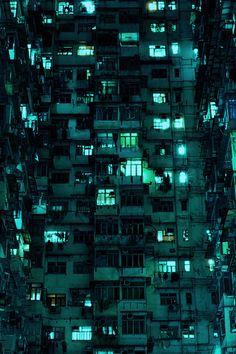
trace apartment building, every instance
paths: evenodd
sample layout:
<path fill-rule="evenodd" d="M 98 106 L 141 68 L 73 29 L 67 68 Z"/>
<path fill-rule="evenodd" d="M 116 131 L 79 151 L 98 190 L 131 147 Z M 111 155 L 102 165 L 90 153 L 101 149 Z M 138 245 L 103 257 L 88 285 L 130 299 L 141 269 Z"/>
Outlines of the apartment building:
<path fill-rule="evenodd" d="M 1 167 L 0 310 L 0 354 L 20 353 L 121 354 L 204 354 L 235 353 L 234 213 L 234 185 L 235 53 L 235 6 L 232 1 L 216 0 L 209 5 L 207 1 L 81 0 L 0 0 L 1 42 L 1 91 L 0 101 Z"/>

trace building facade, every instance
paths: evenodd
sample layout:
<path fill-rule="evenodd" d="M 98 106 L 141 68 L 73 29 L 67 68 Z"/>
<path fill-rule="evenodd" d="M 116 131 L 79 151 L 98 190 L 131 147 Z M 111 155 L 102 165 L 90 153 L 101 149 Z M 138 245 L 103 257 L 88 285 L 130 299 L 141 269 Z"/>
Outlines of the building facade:
<path fill-rule="evenodd" d="M 234 209 L 234 143 L 236 111 L 235 86 L 235 6 L 232 1 L 216 0 L 209 6 L 206 1 L 80 0 L 76 1 L 46 0 L 0 0 L 1 81 L 0 112 L 1 166 L 0 197 L 0 354 L 20 353 L 121 354 L 194 354 L 236 353 Z"/>

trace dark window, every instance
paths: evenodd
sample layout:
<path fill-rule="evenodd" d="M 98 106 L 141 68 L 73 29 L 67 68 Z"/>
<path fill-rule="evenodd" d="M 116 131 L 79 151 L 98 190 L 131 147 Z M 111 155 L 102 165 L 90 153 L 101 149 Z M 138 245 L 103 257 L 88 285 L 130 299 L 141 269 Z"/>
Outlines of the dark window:
<path fill-rule="evenodd" d="M 184 199 L 180 201 L 181 205 L 181 210 L 183 211 L 187 211 L 188 207 L 188 200 L 186 199 Z"/>
<path fill-rule="evenodd" d="M 118 220 L 112 219 L 110 220 L 97 220 L 96 225 L 96 234 L 99 235 L 117 235 L 119 231 L 118 224 Z"/>
<path fill-rule="evenodd" d="M 146 324 L 145 317 L 143 316 L 134 315 L 131 313 L 122 316 L 122 334 L 145 334 L 146 332 Z"/>
<path fill-rule="evenodd" d="M 47 294 L 46 298 L 46 302 L 48 306 L 59 306 L 61 307 L 66 306 L 66 295 L 64 294 Z"/>
<path fill-rule="evenodd" d="M 75 24 L 73 23 L 64 23 L 60 24 L 59 30 L 62 32 L 74 32 L 75 28 Z"/>
<path fill-rule="evenodd" d="M 51 178 L 51 182 L 55 184 L 59 184 L 68 183 L 69 181 L 69 173 L 53 173 Z"/>
<path fill-rule="evenodd" d="M 166 339 L 174 338 L 178 338 L 178 327 L 166 325 L 160 325 L 160 332 L 161 338 Z"/>
<path fill-rule="evenodd" d="M 96 252 L 96 266 L 99 267 L 118 267 L 119 265 L 119 252 L 117 251 L 105 251 L 101 250 Z"/>
<path fill-rule="evenodd" d="M 89 262 L 83 261 L 75 261 L 77 262 L 73 262 L 73 273 L 76 274 L 87 274 L 91 272 L 92 268 L 91 264 Z"/>
<path fill-rule="evenodd" d="M 174 205 L 172 200 L 165 200 L 158 198 L 153 198 L 152 201 L 152 208 L 153 212 L 173 212 L 174 210 Z"/>
<path fill-rule="evenodd" d="M 160 294 L 160 305 L 170 305 L 177 304 L 177 294 L 173 293 L 169 293 L 167 294 Z"/>
<path fill-rule="evenodd" d="M 66 274 L 66 262 L 48 262 L 48 273 L 51 274 Z"/>
<path fill-rule="evenodd" d="M 107 24 L 111 23 L 115 23 L 116 21 L 116 15 L 114 14 L 101 14 L 99 17 L 99 21 L 102 23 L 107 23 Z"/>
<path fill-rule="evenodd" d="M 192 303 L 192 293 L 188 292 L 186 294 L 186 304 L 187 304 L 191 305 Z"/>
<path fill-rule="evenodd" d="M 126 268 L 139 267 L 143 267 L 144 265 L 144 254 L 142 253 L 138 253 L 136 254 L 122 254 L 122 267 Z"/>
<path fill-rule="evenodd" d="M 162 156 L 171 155 L 172 149 L 171 143 L 170 142 L 162 141 L 162 142 L 156 145 L 155 148 L 155 153 L 158 155 Z"/>
<path fill-rule="evenodd" d="M 122 192 L 121 197 L 121 206 L 142 206 L 144 200 L 143 195 L 139 194 L 140 193 L 136 191 L 136 194 L 135 191 L 132 193 L 128 191 L 125 192 Z"/>
<path fill-rule="evenodd" d="M 68 145 L 56 145 L 58 146 L 54 146 L 53 151 L 53 155 L 56 156 L 69 156 L 70 154 L 70 146 Z"/>
<path fill-rule="evenodd" d="M 139 15 L 140 15 L 138 10 L 134 11 L 136 10 L 131 11 L 125 10 L 121 10 L 119 13 L 119 23 L 138 23 L 139 19 Z"/>
<path fill-rule="evenodd" d="M 42 177 L 47 176 L 48 172 L 48 163 L 46 162 L 40 162 L 36 165 L 37 167 L 37 177 Z"/>
<path fill-rule="evenodd" d="M 179 78 L 180 76 L 180 69 L 179 68 L 175 68 L 174 70 L 174 74 L 175 78 Z"/>
<path fill-rule="evenodd" d="M 152 78 L 167 78 L 167 69 L 163 69 L 164 68 L 160 69 L 152 69 Z"/>
<path fill-rule="evenodd" d="M 134 283 L 130 283 L 130 285 L 128 286 L 124 286 L 122 289 L 122 296 L 123 300 L 134 300 L 145 299 L 145 289 L 144 285 L 142 285 Z"/>
<path fill-rule="evenodd" d="M 94 232 L 90 230 L 81 230 L 75 229 L 73 233 L 74 235 L 74 242 L 77 243 L 82 243 L 91 244 L 93 240 L 94 234 Z"/>
<path fill-rule="evenodd" d="M 102 301 L 104 307 L 104 302 L 107 301 L 109 302 L 110 301 L 112 302 L 120 299 L 120 290 L 119 286 L 110 286 L 106 285 L 108 286 L 97 286 L 95 289 L 95 298 L 100 302 Z"/>
<path fill-rule="evenodd" d="M 143 233 L 144 227 L 144 223 L 143 219 L 123 218 L 121 221 L 121 227 L 122 235 L 126 236 L 135 235 L 142 235 Z"/>

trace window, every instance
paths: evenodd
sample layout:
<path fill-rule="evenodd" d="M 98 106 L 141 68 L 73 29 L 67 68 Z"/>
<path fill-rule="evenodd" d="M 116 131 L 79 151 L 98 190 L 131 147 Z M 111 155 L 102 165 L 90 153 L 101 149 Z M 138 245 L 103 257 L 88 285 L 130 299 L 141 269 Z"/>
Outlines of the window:
<path fill-rule="evenodd" d="M 152 57 L 165 57 L 166 55 L 166 47 L 163 45 L 149 45 L 149 56 Z"/>
<path fill-rule="evenodd" d="M 142 176 L 142 162 L 141 160 L 131 159 L 125 161 L 121 161 L 121 164 L 120 169 L 121 175 L 128 176 Z"/>
<path fill-rule="evenodd" d="M 85 91 L 78 91 L 77 94 L 77 103 L 79 104 L 83 103 L 84 104 L 88 104 L 94 102 L 94 94 L 93 92 Z"/>
<path fill-rule="evenodd" d="M 69 232 L 59 231 L 45 231 L 44 234 L 44 238 L 45 242 L 49 242 L 49 241 L 53 243 L 63 243 L 68 241 L 69 234 L 67 233 Z"/>
<path fill-rule="evenodd" d="M 153 69 L 152 72 L 152 78 L 159 78 L 159 79 L 163 78 L 167 78 L 167 69 Z"/>
<path fill-rule="evenodd" d="M 143 235 L 144 225 L 144 220 L 141 218 L 122 218 L 121 223 L 121 231 L 123 236 L 140 235 L 142 236 Z"/>
<path fill-rule="evenodd" d="M 184 184 L 186 184 L 188 180 L 188 176 L 186 172 L 185 171 L 181 171 L 179 174 L 179 183 Z"/>
<path fill-rule="evenodd" d="M 173 212 L 174 210 L 174 205 L 172 200 L 165 200 L 158 198 L 152 198 L 152 211 L 155 212 Z"/>
<path fill-rule="evenodd" d="M 176 146 L 176 150 L 178 155 L 181 156 L 186 156 L 186 144 L 180 143 L 179 142 Z"/>
<path fill-rule="evenodd" d="M 42 284 L 40 283 L 33 283 L 29 285 L 29 293 L 27 297 L 28 300 L 35 301 L 40 301 L 42 297 Z"/>
<path fill-rule="evenodd" d="M 96 234 L 99 235 L 117 235 L 119 231 L 118 220 L 114 218 L 109 218 L 109 220 L 99 220 L 99 218 L 96 222 Z"/>
<path fill-rule="evenodd" d="M 117 120 L 118 118 L 118 109 L 114 107 L 97 107 L 96 112 L 96 119 L 99 120 Z"/>
<path fill-rule="evenodd" d="M 73 274 L 87 274 L 91 272 L 92 268 L 90 263 L 86 261 L 75 261 L 77 262 L 73 262 Z"/>
<path fill-rule="evenodd" d="M 165 8 L 165 1 L 157 1 L 157 9 L 161 11 L 163 11 Z"/>
<path fill-rule="evenodd" d="M 131 282 L 129 286 L 123 286 L 122 289 L 122 299 L 125 300 L 136 300 L 145 299 L 145 289 L 144 284 L 143 284 L 140 282 Z"/>
<path fill-rule="evenodd" d="M 165 229 L 167 230 L 159 230 L 157 233 L 157 241 L 160 242 L 173 242 L 175 239 L 174 229 L 170 228 Z"/>
<path fill-rule="evenodd" d="M 48 163 L 46 162 L 39 162 L 39 164 L 38 162 L 36 166 L 37 170 L 37 177 L 42 177 L 47 176 L 48 172 Z"/>
<path fill-rule="evenodd" d="M 174 95 L 174 101 L 175 103 L 179 103 L 182 102 L 182 94 L 181 89 L 175 89 L 173 93 Z"/>
<path fill-rule="evenodd" d="M 166 29 L 165 24 L 164 22 L 160 22 L 156 23 L 152 23 L 150 26 L 151 32 L 157 33 L 161 32 L 165 32 Z"/>
<path fill-rule="evenodd" d="M 165 117 L 161 118 L 163 117 L 155 117 L 157 118 L 153 118 L 153 128 L 159 130 L 166 130 L 170 128 L 170 118 Z"/>
<path fill-rule="evenodd" d="M 175 117 L 173 121 L 173 127 L 176 129 L 184 129 L 185 126 L 184 117 L 178 116 L 180 117 Z"/>
<path fill-rule="evenodd" d="M 75 229 L 73 233 L 74 238 L 73 241 L 75 243 L 86 243 L 90 244 L 93 240 L 94 235 L 93 231 L 87 230 L 81 230 Z"/>
<path fill-rule="evenodd" d="M 147 7 L 149 12 L 153 12 L 157 11 L 158 7 L 157 6 L 157 1 L 150 1 L 149 3 L 148 1 Z"/>
<path fill-rule="evenodd" d="M 158 268 L 159 272 L 169 273 L 176 272 L 176 261 L 168 260 L 170 261 L 159 261 L 158 264 Z"/>
<path fill-rule="evenodd" d="M 97 199 L 96 201 L 97 205 L 115 205 L 116 200 L 115 191 L 114 189 L 98 189 L 97 195 Z"/>
<path fill-rule="evenodd" d="M 74 8 L 73 2 L 71 1 L 59 1 L 58 4 L 58 14 L 60 15 L 64 15 L 73 14 Z"/>
<path fill-rule="evenodd" d="M 61 217 L 65 216 L 68 210 L 68 202 L 63 202 L 59 201 L 57 202 L 51 202 L 49 208 L 49 212 L 51 216 L 56 217 Z"/>
<path fill-rule="evenodd" d="M 70 146 L 68 145 L 56 145 L 55 147 L 54 145 L 53 151 L 53 155 L 56 156 L 69 156 L 70 154 Z"/>
<path fill-rule="evenodd" d="M 177 6 L 176 1 L 168 1 L 168 5 L 167 6 L 169 10 L 176 10 L 177 8 Z"/>
<path fill-rule="evenodd" d="M 175 293 L 163 293 L 165 294 L 160 294 L 160 305 L 173 305 L 177 304 L 177 294 Z"/>
<path fill-rule="evenodd" d="M 134 133 L 131 132 L 127 133 L 120 133 L 120 144 L 121 148 L 137 148 L 138 146 L 138 133 L 132 132 Z"/>
<path fill-rule="evenodd" d="M 114 14 L 101 14 L 99 17 L 100 24 L 101 23 L 111 24 L 116 23 L 116 15 Z"/>
<path fill-rule="evenodd" d="M 135 45 L 136 46 L 139 40 L 139 33 L 135 32 L 133 33 L 119 33 L 119 38 L 121 47 L 122 46 L 131 46 Z"/>
<path fill-rule="evenodd" d="M 10 0 L 10 10 L 14 18 L 15 16 L 16 18 L 17 12 L 18 0 Z"/>
<path fill-rule="evenodd" d="M 131 254 L 122 254 L 122 267 L 127 268 L 133 268 L 140 267 L 144 267 L 144 254 L 142 253 L 133 253 Z"/>
<path fill-rule="evenodd" d="M 66 262 L 48 262 L 48 273 L 51 274 L 66 274 Z"/>
<path fill-rule="evenodd" d="M 115 139 L 115 133 L 109 133 L 105 132 L 107 133 L 97 133 L 97 147 L 104 148 L 111 148 L 115 147 L 115 142 L 113 138 L 113 134 Z"/>
<path fill-rule="evenodd" d="M 71 93 L 67 92 L 64 93 L 62 92 L 58 94 L 55 94 L 54 98 L 54 102 L 60 104 L 58 103 L 62 104 L 67 103 L 71 103 L 72 95 Z"/>
<path fill-rule="evenodd" d="M 45 327 L 45 332 L 47 340 L 52 341 L 60 341 L 65 339 L 65 327 L 53 327 L 49 326 L 51 327 Z"/>
<path fill-rule="evenodd" d="M 77 51 L 77 55 L 80 56 L 93 56 L 94 54 L 94 46 L 90 45 L 79 45 Z"/>
<path fill-rule="evenodd" d="M 121 191 L 121 206 L 142 206 L 144 201 L 143 194 L 138 190 L 132 192 L 130 191 Z"/>
<path fill-rule="evenodd" d="M 189 233 L 188 229 L 184 229 L 182 233 L 183 241 L 189 241 Z"/>
<path fill-rule="evenodd" d="M 117 81 L 113 80 L 115 81 L 102 81 L 99 83 L 98 92 L 99 95 L 104 95 L 102 96 L 111 95 L 116 95 L 118 92 L 118 85 Z"/>
<path fill-rule="evenodd" d="M 193 323 L 183 323 L 182 328 L 182 337 L 186 339 L 193 339 L 195 336 L 195 327 Z"/>
<path fill-rule="evenodd" d="M 63 32 L 74 32 L 75 30 L 75 24 L 73 23 L 60 23 L 60 31 Z"/>
<path fill-rule="evenodd" d="M 52 68 L 52 56 L 42 56 L 42 64 L 44 69 L 49 70 Z"/>
<path fill-rule="evenodd" d="M 100 302 L 101 300 L 104 301 L 104 299 L 109 299 L 107 300 L 113 302 L 120 299 L 120 288 L 119 284 L 115 285 L 107 284 L 109 283 L 108 281 L 106 285 L 102 286 L 96 286 L 95 291 L 95 298 Z"/>
<path fill-rule="evenodd" d="M 80 11 L 83 12 L 87 13 L 88 14 L 93 14 L 95 11 L 95 6 L 94 1 L 90 0 L 86 0 L 88 1 L 81 1 L 81 6 Z"/>
<path fill-rule="evenodd" d="M 96 251 L 96 260 L 95 262 L 97 267 L 118 267 L 119 265 L 119 252 L 117 251 L 108 251 L 98 250 L 100 251 Z"/>
<path fill-rule="evenodd" d="M 171 155 L 172 149 L 171 142 L 166 141 L 162 140 L 161 144 L 155 145 L 155 154 L 159 155 L 160 156 L 166 156 Z"/>
<path fill-rule="evenodd" d="M 87 156 L 91 156 L 93 153 L 94 146 L 92 145 L 77 145 L 76 148 L 76 156 L 81 156 L 79 155 Z"/>
<path fill-rule="evenodd" d="M 186 304 L 191 305 L 192 303 L 192 293 L 190 292 L 186 292 Z"/>
<path fill-rule="evenodd" d="M 122 318 L 122 334 L 133 334 L 131 335 L 140 334 L 145 334 L 146 332 L 146 321 L 144 316 L 133 315 L 132 313 L 128 313 L 127 315 L 123 315 Z"/>
<path fill-rule="evenodd" d="M 156 92 L 154 93 L 153 94 L 153 102 L 156 103 L 160 104 L 168 102 L 167 101 L 167 94 L 162 92 Z"/>
<path fill-rule="evenodd" d="M 48 306 L 57 306 L 62 307 L 66 306 L 66 295 L 64 294 L 47 294 L 46 298 L 46 302 Z"/>
<path fill-rule="evenodd" d="M 73 327 L 72 328 L 72 341 L 88 341 L 92 340 L 92 327 L 90 326 L 78 326 L 80 327 L 75 326 Z"/>
<path fill-rule="evenodd" d="M 190 272 L 191 269 L 190 265 L 190 261 L 188 260 L 184 260 L 184 271 L 189 272 Z"/>
<path fill-rule="evenodd" d="M 179 68 L 175 68 L 174 71 L 174 76 L 175 78 L 179 78 L 180 76 L 180 69 Z"/>
<path fill-rule="evenodd" d="M 188 200 L 186 199 L 182 199 L 184 200 L 180 200 L 181 206 L 181 211 L 187 211 L 188 209 Z"/>
<path fill-rule="evenodd" d="M 69 289 L 70 293 L 70 300 L 68 303 L 69 306 L 79 306 L 92 307 L 92 305 L 90 291 L 89 289 L 84 288 L 78 289 L 80 288 L 71 288 Z"/>
<path fill-rule="evenodd" d="M 162 324 L 164 325 L 160 325 L 160 334 L 162 339 L 178 338 L 178 328 L 179 327 L 166 325 Z"/>
<path fill-rule="evenodd" d="M 57 55 L 60 55 L 69 56 L 73 54 L 73 47 L 69 46 L 62 46 L 64 47 L 59 47 L 57 51 Z"/>
<path fill-rule="evenodd" d="M 43 15 L 43 18 L 42 23 L 45 24 L 49 24 L 53 23 L 53 18 L 51 16 L 47 15 Z"/>

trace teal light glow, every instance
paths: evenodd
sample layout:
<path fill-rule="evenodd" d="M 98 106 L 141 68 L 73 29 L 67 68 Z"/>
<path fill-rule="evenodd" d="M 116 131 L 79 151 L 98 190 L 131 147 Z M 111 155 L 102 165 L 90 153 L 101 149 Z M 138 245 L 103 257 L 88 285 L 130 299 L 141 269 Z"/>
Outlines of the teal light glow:
<path fill-rule="evenodd" d="M 86 12 L 89 14 L 91 14 L 95 12 L 95 5 L 93 1 L 82 1 L 82 5 L 86 8 Z"/>
<path fill-rule="evenodd" d="M 185 154 L 186 156 L 186 145 L 184 144 L 179 144 L 177 147 L 177 151 L 178 155 L 184 156 Z"/>
<path fill-rule="evenodd" d="M 183 171 L 181 171 L 179 175 L 179 182 L 182 184 L 186 183 L 188 179 L 187 173 Z"/>

